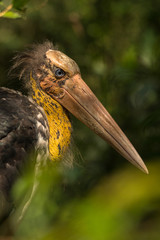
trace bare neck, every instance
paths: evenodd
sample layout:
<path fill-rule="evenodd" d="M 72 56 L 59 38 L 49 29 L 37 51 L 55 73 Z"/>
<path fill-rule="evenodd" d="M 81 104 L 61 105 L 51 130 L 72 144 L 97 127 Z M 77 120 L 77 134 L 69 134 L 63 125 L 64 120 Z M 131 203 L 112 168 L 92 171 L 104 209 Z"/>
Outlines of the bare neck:
<path fill-rule="evenodd" d="M 62 106 L 55 100 L 43 91 L 37 87 L 36 81 L 34 80 L 32 76 L 30 76 L 31 83 L 32 89 L 32 97 L 37 103 L 39 105 L 44 109 L 48 122 L 50 135 L 49 140 L 49 148 L 50 156 L 52 160 L 57 160 L 61 159 L 69 146 L 71 137 L 71 123 L 66 112 Z"/>

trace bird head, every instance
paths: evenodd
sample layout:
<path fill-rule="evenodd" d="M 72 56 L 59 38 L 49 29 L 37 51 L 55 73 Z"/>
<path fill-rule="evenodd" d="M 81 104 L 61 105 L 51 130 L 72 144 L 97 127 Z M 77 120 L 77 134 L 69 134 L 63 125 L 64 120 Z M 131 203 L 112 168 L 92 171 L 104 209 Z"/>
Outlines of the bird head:
<path fill-rule="evenodd" d="M 100 102 L 94 94 L 83 80 L 81 76 L 79 68 L 75 61 L 70 58 L 63 53 L 53 48 L 53 46 L 47 44 L 45 45 L 40 45 L 39 50 L 35 50 L 32 52 L 26 53 L 26 57 L 21 58 L 18 65 L 23 64 L 24 66 L 22 76 L 30 65 L 30 72 L 35 80 L 38 87 L 52 98 L 58 102 L 71 113 L 93 131 L 107 142 L 120 153 L 120 154 L 134 165 L 146 173 L 149 173 L 143 161 L 133 146 L 120 128 L 105 108 Z M 24 64 L 28 58 L 28 64 Z"/>

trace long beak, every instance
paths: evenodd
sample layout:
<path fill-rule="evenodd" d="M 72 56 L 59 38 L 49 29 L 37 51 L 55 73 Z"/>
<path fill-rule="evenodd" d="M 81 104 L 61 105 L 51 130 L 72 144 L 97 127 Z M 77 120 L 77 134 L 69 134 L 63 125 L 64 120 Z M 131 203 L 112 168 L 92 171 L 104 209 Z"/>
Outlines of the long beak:
<path fill-rule="evenodd" d="M 57 99 L 64 107 L 87 126 L 91 129 L 98 135 L 110 144 L 114 148 L 125 158 L 129 161 L 134 165 L 143 171 L 143 172 L 148 173 L 148 170 L 143 161 L 133 146 L 125 135 L 107 111 L 93 93 L 90 89 L 82 79 L 80 74 L 75 74 L 72 78 L 68 79 L 62 87 L 65 94 L 62 98 Z"/>

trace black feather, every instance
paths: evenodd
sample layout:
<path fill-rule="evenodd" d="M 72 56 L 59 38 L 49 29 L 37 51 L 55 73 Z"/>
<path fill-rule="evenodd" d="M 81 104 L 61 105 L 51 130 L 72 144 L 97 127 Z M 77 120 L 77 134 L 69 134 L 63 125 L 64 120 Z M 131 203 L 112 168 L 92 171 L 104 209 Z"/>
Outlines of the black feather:
<path fill-rule="evenodd" d="M 0 88 L 0 202 L 2 194 L 3 194 L 7 201 L 10 199 L 10 191 L 14 183 L 17 178 L 22 172 L 26 162 L 27 158 L 31 152 L 36 150 L 37 143 L 38 139 L 38 135 L 42 130 L 37 127 L 37 120 L 46 130 L 46 124 L 47 120 L 40 108 L 37 107 L 37 104 L 29 100 L 28 97 L 24 96 L 20 93 L 13 90 L 8 89 L 4 88 Z M 40 136 L 43 136 L 44 141 L 48 140 L 49 136 L 46 131 Z M 37 118 L 39 113 L 42 115 L 42 119 Z M 0 216 L 1 218 L 1 211 Z"/>

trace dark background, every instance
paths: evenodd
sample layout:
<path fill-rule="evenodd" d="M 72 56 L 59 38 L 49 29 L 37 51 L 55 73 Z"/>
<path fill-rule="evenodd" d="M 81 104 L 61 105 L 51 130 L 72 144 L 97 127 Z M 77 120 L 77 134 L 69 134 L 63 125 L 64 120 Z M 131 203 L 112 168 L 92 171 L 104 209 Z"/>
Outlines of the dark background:
<path fill-rule="evenodd" d="M 51 41 L 78 63 L 83 78 L 124 131 L 139 153 L 148 167 L 150 174 L 145 175 L 131 165 L 102 140 L 72 116 L 74 145 L 72 150 L 77 152 L 74 168 L 66 171 L 65 178 L 61 172 L 59 178 L 54 171 L 56 195 L 58 200 L 52 195 L 46 199 L 42 199 L 40 193 L 35 199 L 21 225 L 16 231 L 16 237 L 35 239 L 62 239 L 91 240 L 122 239 L 130 240 L 134 239 L 149 240 L 160 239 L 160 189 L 159 185 L 160 179 L 160 111 L 159 107 L 160 99 L 160 2 L 151 0 L 146 1 L 142 0 L 137 1 L 119 0 L 84 0 L 78 1 L 70 0 L 27 1 L 25 6 L 19 8 L 17 12 L 23 16 L 15 20 L 8 17 L 0 18 L 0 85 L 19 90 L 24 92 L 22 81 L 8 77 L 8 72 L 12 64 L 12 59 L 17 51 L 21 51 L 33 43 L 41 43 L 47 39 Z M 64 178 L 67 183 L 66 192 L 59 189 L 59 182 Z M 21 181 L 14 192 L 19 192 L 25 183 Z M 11 1 L 3 1 L 2 11 Z M 35 231 L 30 231 L 31 227 Z"/>

